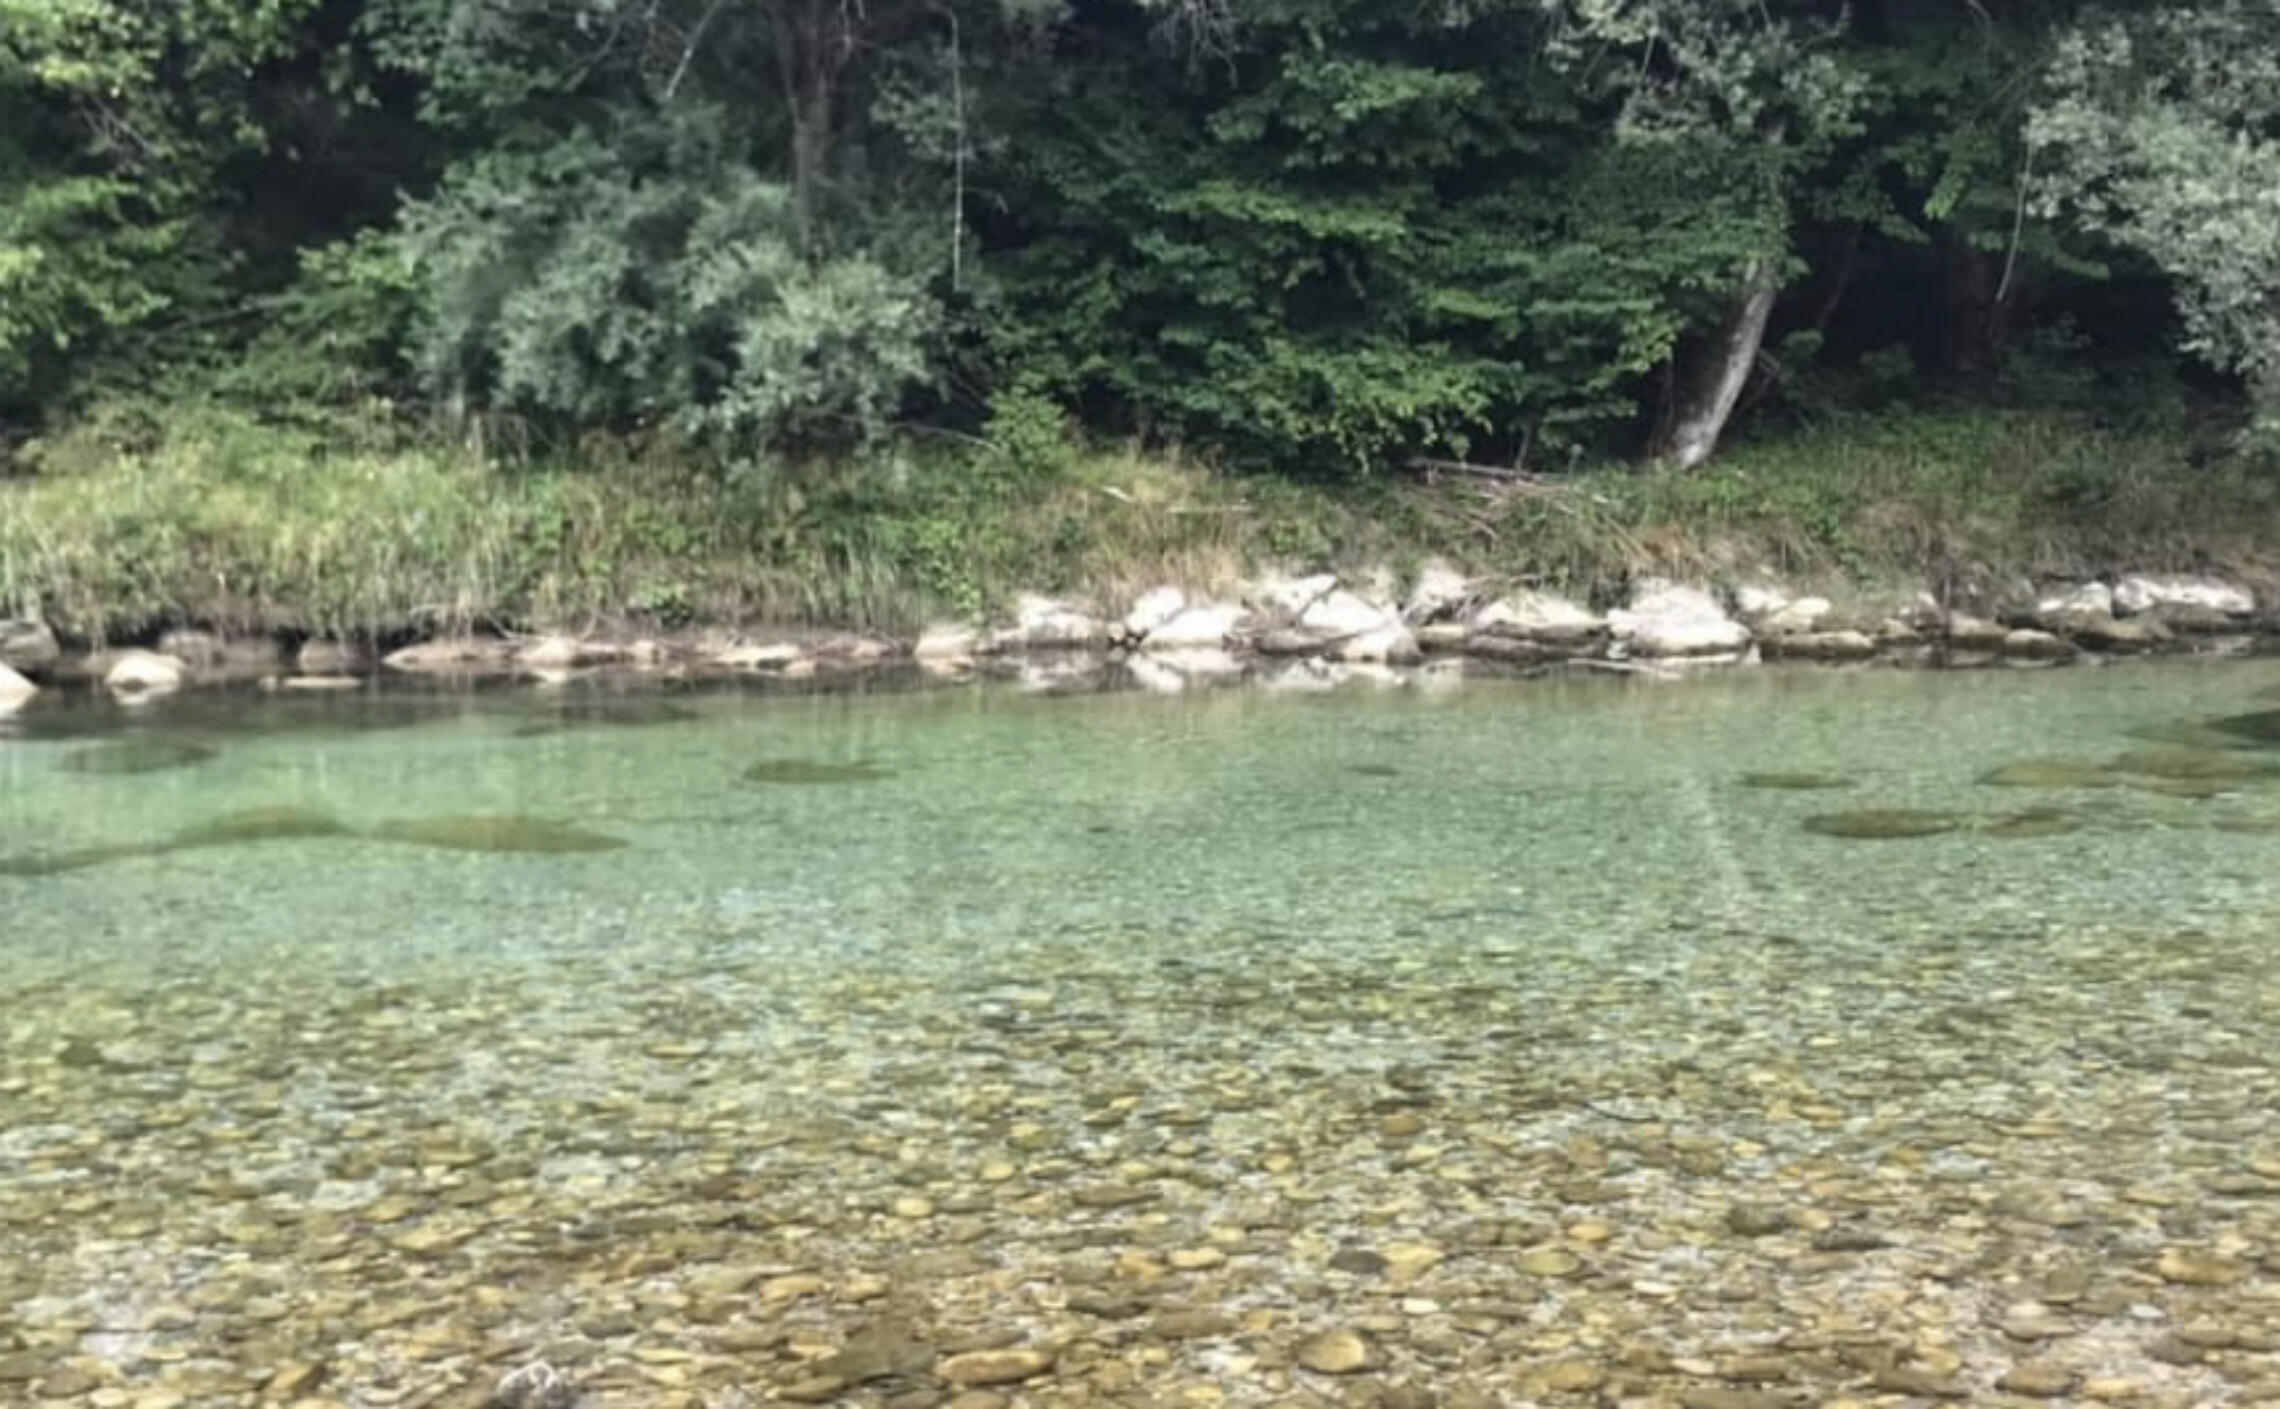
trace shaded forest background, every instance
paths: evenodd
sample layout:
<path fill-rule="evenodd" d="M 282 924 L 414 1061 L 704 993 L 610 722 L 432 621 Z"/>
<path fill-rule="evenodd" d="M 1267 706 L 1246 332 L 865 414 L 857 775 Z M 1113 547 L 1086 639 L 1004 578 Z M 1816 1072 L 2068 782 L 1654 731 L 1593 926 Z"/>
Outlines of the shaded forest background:
<path fill-rule="evenodd" d="M 76 527 L 64 481 L 197 452 L 176 492 L 222 474 L 267 492 L 356 452 L 558 467 L 640 488 L 555 487 L 553 553 L 605 502 L 621 518 L 663 495 L 736 494 L 740 551 L 846 576 L 868 552 L 971 608 L 983 589 L 966 564 L 998 551 L 943 503 L 1044 501 L 1089 446 L 1203 463 L 1256 498 L 1458 464 L 1559 474 L 1622 461 L 1691 470 L 1732 447 L 1945 441 L 1951 460 L 2033 443 L 2043 464 L 2090 458 L 2051 426 L 2174 446 L 2178 465 L 2244 471 L 2280 407 L 2280 0 L 2085 5 L 2063 0 L 144 0 L 0 0 L 0 484 L 44 482 L 0 537 L 0 591 L 46 594 Z M 1760 516 L 1825 516 L 1824 540 L 1861 504 L 1810 502 L 1786 482 Z M 162 614 L 174 584 L 89 578 L 83 590 Z M 806 522 L 889 517 L 807 556 Z M 2056 496 L 2113 497 L 2075 464 Z M 144 556 L 180 550 L 146 506 Z M 460 610 L 422 588 L 389 610 Z M 78 553 L 118 553 L 116 514 Z M 672 558 L 682 529 L 657 529 L 643 556 Z"/>

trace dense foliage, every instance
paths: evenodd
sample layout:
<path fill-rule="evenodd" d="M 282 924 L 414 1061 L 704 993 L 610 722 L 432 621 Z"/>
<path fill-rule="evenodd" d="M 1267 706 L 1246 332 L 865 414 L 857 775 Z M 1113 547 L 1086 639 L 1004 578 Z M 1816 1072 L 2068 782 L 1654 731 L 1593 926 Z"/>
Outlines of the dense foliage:
<path fill-rule="evenodd" d="M 748 479 L 927 430 L 990 441 L 998 469 L 1039 463 L 1069 427 L 1209 448 L 1228 461 L 1301 473 L 1376 474 L 1427 458 L 1544 466 L 1611 451 L 1699 464 L 1737 417 L 1770 424 L 1944 386 L 2015 401 L 2096 400 L 2098 382 L 2179 355 L 2274 415 L 2280 389 L 2280 0 L 1982 5 L 1971 0 L 485 0 L 0 0 L 0 450 L 126 393 L 227 402 L 282 424 L 375 407 L 407 429 L 518 445 L 632 437 Z"/>

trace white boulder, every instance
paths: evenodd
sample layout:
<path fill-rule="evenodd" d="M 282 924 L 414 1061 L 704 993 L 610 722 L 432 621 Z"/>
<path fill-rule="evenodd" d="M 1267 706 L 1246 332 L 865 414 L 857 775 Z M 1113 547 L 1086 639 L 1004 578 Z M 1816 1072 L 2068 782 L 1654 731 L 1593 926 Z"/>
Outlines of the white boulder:
<path fill-rule="evenodd" d="M 1413 624 L 1437 621 L 1455 612 L 1471 596 L 1471 582 L 1442 559 L 1431 559 L 1422 567 L 1404 605 L 1403 616 Z"/>
<path fill-rule="evenodd" d="M 1470 624 L 1474 632 L 1555 643 L 1575 642 L 1607 633 L 1608 620 L 1560 595 L 1525 589 L 1489 603 L 1473 614 Z"/>
<path fill-rule="evenodd" d="M 34 619 L 0 619 L 0 664 L 19 671 L 39 671 L 56 663 L 61 654 L 60 645 L 52 630 L 45 622 Z"/>
<path fill-rule="evenodd" d="M 1018 600 L 1015 625 L 993 634 L 988 643 L 989 650 L 1002 651 L 1053 650 L 1093 650 L 1107 646 L 1111 633 L 1108 625 L 1075 605 L 1042 596 L 1025 595 Z"/>
<path fill-rule="evenodd" d="M 791 642 L 772 642 L 745 642 L 733 644 L 712 653 L 708 659 L 712 665 L 727 669 L 758 670 L 763 669 L 782 670 L 805 658 L 805 653 L 799 645 Z"/>
<path fill-rule="evenodd" d="M 105 687 L 114 693 L 124 696 L 150 696 L 174 692 L 181 687 L 187 674 L 187 666 L 180 658 L 149 651 L 133 650 L 124 653 L 113 662 L 104 678 Z"/>
<path fill-rule="evenodd" d="M 2130 575 L 2117 584 L 2111 594 L 2111 609 L 2116 616 L 2136 615 L 2159 607 L 2181 607 L 2204 608 L 2237 617 L 2251 616 L 2256 610 L 2256 599 L 2247 589 L 2212 578 L 2166 575 Z"/>
<path fill-rule="evenodd" d="M 1299 577 L 1281 577 L 1262 579 L 1248 585 L 1243 594 L 1244 602 L 1256 611 L 1295 618 L 1320 599 L 1327 596 L 1338 587 L 1335 575 L 1325 573 Z"/>
<path fill-rule="evenodd" d="M 939 623 L 925 627 L 914 646 L 914 656 L 921 662 L 954 661 L 973 657 L 983 645 L 981 635 L 969 626 L 955 623 Z"/>
<path fill-rule="evenodd" d="M 1187 607 L 1187 597 L 1180 588 L 1173 586 L 1160 586 L 1143 594 L 1126 614 L 1122 624 L 1127 636 L 1136 639 L 1145 638 L 1176 617 Z"/>
<path fill-rule="evenodd" d="M 1403 665 L 1415 663 L 1422 659 L 1422 652 L 1416 639 L 1406 627 L 1397 622 L 1342 639 L 1329 649 L 1330 658 L 1349 664 Z"/>
<path fill-rule="evenodd" d="M 1236 605 L 1190 605 L 1148 633 L 1142 643 L 1142 650 L 1153 653 L 1219 649 L 1242 627 L 1246 613 Z"/>
<path fill-rule="evenodd" d="M 1805 597 L 1790 602 L 1758 619 L 1750 620 L 1745 612 L 1745 621 L 1756 630 L 1769 635 L 1804 635 L 1818 632 L 1822 622 L 1833 610 L 1833 604 L 1822 597 Z"/>
<path fill-rule="evenodd" d="M 1340 638 L 1364 636 L 1400 627 L 1399 615 L 1350 591 L 1335 590 L 1304 608 L 1297 621 L 1301 630 L 1323 637 Z"/>
<path fill-rule="evenodd" d="M 1752 635 L 1747 628 L 1730 617 L 1715 597 L 1700 588 L 1649 579 L 1635 593 L 1630 607 L 1609 613 L 1609 627 L 1617 639 L 1627 643 L 1630 654 L 1646 657 L 1702 657 L 1734 655 L 1748 648 Z"/>
<path fill-rule="evenodd" d="M 2115 601 L 2113 590 L 2102 582 L 2089 582 L 2062 591 L 2041 596 L 2036 603 L 2035 614 L 2046 621 L 2059 620 L 2086 615 L 2109 616 L 2114 613 Z"/>
<path fill-rule="evenodd" d="M 0 712 L 12 711 L 38 692 L 38 687 L 7 664 L 0 663 Z"/>

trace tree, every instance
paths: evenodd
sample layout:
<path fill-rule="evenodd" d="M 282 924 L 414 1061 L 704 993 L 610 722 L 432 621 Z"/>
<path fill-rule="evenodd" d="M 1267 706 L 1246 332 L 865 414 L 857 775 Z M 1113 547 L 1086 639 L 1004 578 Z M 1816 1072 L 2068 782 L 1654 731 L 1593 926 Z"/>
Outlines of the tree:
<path fill-rule="evenodd" d="M 1855 132 L 1865 81 L 1835 50 L 1841 28 L 1799 5 L 1788 15 L 1759 0 L 1548 0 L 1561 19 L 1554 50 L 1585 85 L 1617 102 L 1617 141 L 1684 145 L 1701 155 L 1705 170 L 1738 187 L 1755 207 L 1755 236 L 1717 285 L 1702 288 L 1690 356 L 1671 365 L 1671 395 L 1652 445 L 1653 457 L 1685 470 L 1709 461 L 1757 363 L 1774 300 L 1793 271 L 1790 240 L 1798 178 L 1839 139 Z"/>
<path fill-rule="evenodd" d="M 2201 5 L 2090 17 L 2066 33 L 2050 63 L 2044 100 L 2033 113 L 2029 130 L 2040 174 L 2036 205 L 2153 260 L 2172 279 L 2189 351 L 2247 381 L 2265 429 L 2280 431 L 2280 5 L 2271 0 L 2209 0 Z"/>

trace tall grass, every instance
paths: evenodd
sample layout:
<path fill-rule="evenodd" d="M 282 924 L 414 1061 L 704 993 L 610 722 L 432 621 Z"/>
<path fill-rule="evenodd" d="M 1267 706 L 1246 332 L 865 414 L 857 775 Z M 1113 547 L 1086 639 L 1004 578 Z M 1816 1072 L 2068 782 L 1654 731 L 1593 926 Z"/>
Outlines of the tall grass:
<path fill-rule="evenodd" d="M 984 449 L 915 448 L 844 462 L 713 471 L 670 449 L 601 441 L 573 452 L 505 462 L 375 426 L 281 429 L 234 413 L 185 409 L 157 424 L 122 427 L 99 417 L 36 450 L 30 473 L 0 479 L 0 610 L 33 602 L 68 635 L 120 639 L 172 624 L 376 637 L 460 629 L 769 623 L 905 632 L 936 616 L 982 617 L 1022 590 L 1078 592 L 1111 609 L 1160 581 L 1220 592 L 1263 565 L 1409 568 L 1433 554 L 1490 577 L 1608 596 L 1639 572 L 1718 577 L 1762 569 L 1813 580 L 1912 581 L 1941 577 L 2261 564 L 2280 540 L 2280 476 L 2236 456 L 2201 456 L 2180 435 L 2099 430 L 2076 416 L 2010 413 L 1858 419 L 1735 450 L 1707 471 L 1681 475 L 1606 466 L 1514 492 L 1473 483 L 1308 485 L 1270 476 L 1232 477 L 1174 457 L 1114 449 L 1013 459 Z"/>

